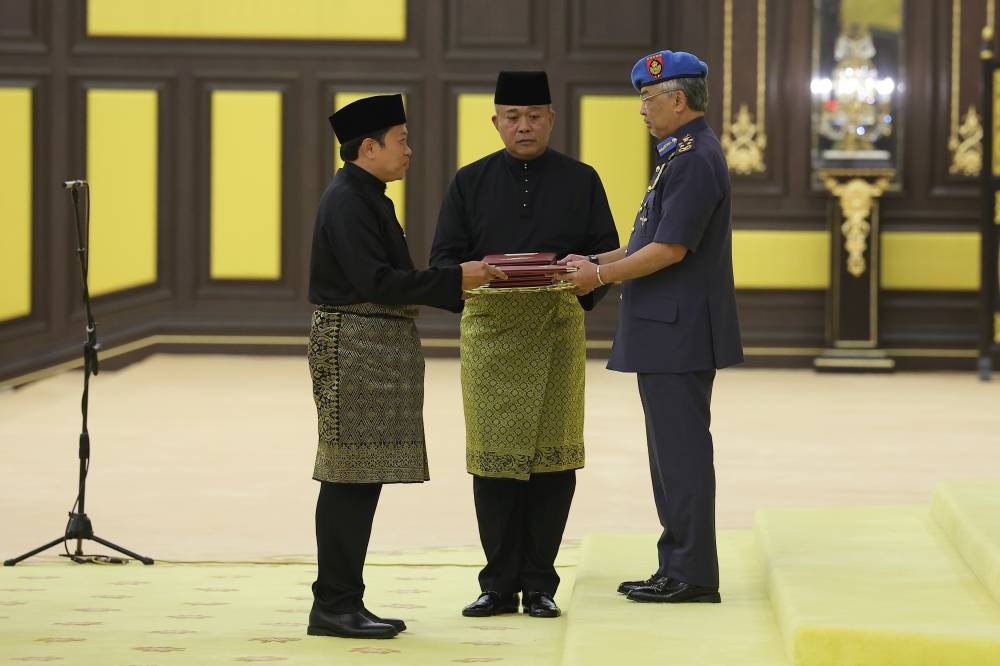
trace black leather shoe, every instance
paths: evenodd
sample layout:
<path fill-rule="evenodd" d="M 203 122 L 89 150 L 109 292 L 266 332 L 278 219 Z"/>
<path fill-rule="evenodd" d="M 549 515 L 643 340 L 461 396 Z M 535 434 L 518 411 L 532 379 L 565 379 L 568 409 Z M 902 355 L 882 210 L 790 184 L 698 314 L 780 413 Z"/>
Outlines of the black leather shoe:
<path fill-rule="evenodd" d="M 378 616 L 366 608 L 362 608 L 361 612 L 370 620 L 374 622 L 387 624 L 395 628 L 399 632 L 406 631 L 407 627 L 404 621 L 400 619 L 390 618 L 383 618 Z"/>
<path fill-rule="evenodd" d="M 627 599 L 640 602 L 669 603 L 720 603 L 721 599 L 718 589 L 699 586 L 673 579 L 664 579 L 652 585 L 637 588 L 628 593 Z"/>
<path fill-rule="evenodd" d="M 382 639 L 394 638 L 399 632 L 396 628 L 386 623 L 373 621 L 361 611 L 342 613 L 325 613 L 314 605 L 310 614 L 307 634 L 313 636 L 331 636 L 347 638 Z"/>
<path fill-rule="evenodd" d="M 524 597 L 524 606 L 523 611 L 532 617 L 547 618 L 560 617 L 561 611 L 554 601 L 551 595 L 541 592 L 525 592 Z"/>
<path fill-rule="evenodd" d="M 641 581 L 625 581 L 620 584 L 617 591 L 621 594 L 627 594 L 633 590 L 642 587 L 647 587 L 655 584 L 659 581 L 668 578 L 665 576 L 661 576 L 658 572 L 654 572 L 648 579 Z"/>
<path fill-rule="evenodd" d="M 462 614 L 467 617 L 484 617 L 508 613 L 516 613 L 518 610 L 518 594 L 503 595 L 495 591 L 486 591 L 481 594 L 477 600 L 463 609 Z"/>

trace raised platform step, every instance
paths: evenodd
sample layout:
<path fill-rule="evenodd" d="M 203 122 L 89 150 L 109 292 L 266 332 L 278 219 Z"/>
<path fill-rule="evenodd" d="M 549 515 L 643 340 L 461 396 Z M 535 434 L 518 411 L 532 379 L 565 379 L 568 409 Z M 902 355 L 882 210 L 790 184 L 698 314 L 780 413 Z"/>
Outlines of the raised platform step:
<path fill-rule="evenodd" d="M 758 513 L 756 531 L 766 569 L 768 591 L 789 657 L 796 666 L 881 666 L 889 663 L 910 666 L 975 666 L 1000 665 L 1000 608 L 924 506 L 769 510 Z"/>
<path fill-rule="evenodd" d="M 588 536 L 584 541 L 570 608 L 567 613 L 566 641 L 563 656 L 563 666 L 606 665 L 610 664 L 690 666 L 722 665 L 765 666 L 788 664 L 765 590 L 761 566 L 751 530 L 730 530 L 719 533 L 719 547 L 723 604 L 640 604 L 627 600 L 615 591 L 621 580 L 646 577 L 656 566 L 655 536 Z"/>
<path fill-rule="evenodd" d="M 978 481 L 942 482 L 936 487 L 931 509 L 932 515 L 951 540 L 970 568 L 990 592 L 995 600 L 1000 604 L 1000 481 Z"/>

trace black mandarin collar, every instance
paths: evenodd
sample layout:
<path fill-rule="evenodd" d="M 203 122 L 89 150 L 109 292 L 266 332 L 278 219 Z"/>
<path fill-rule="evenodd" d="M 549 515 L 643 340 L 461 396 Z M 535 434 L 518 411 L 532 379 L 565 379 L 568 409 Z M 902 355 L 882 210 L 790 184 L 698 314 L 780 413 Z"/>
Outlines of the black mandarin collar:
<path fill-rule="evenodd" d="M 515 174 L 523 173 L 532 174 L 537 174 L 543 169 L 548 162 L 551 150 L 547 147 L 544 152 L 536 158 L 529 160 L 522 160 L 512 155 L 505 149 L 503 152 L 505 164 L 510 171 Z"/>
<path fill-rule="evenodd" d="M 382 181 L 367 171 L 351 162 L 347 162 L 343 168 L 349 178 L 365 189 L 370 191 L 375 194 L 384 195 L 386 190 L 386 183 Z"/>

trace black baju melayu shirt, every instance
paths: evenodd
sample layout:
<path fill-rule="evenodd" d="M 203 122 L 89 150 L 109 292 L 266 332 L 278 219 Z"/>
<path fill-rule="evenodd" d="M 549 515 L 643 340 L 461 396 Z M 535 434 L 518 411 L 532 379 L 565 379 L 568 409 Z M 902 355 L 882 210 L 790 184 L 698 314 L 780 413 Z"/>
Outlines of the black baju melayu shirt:
<path fill-rule="evenodd" d="M 344 305 L 362 303 L 430 305 L 440 307 L 452 307 L 461 294 L 461 269 L 456 265 L 419 271 L 415 268 L 402 230 L 397 220 L 392 202 L 385 194 L 385 183 L 358 166 L 348 162 L 335 176 L 322 196 L 317 215 L 312 246 L 309 292 L 310 302 L 319 305 Z"/>
<path fill-rule="evenodd" d="M 523 161 L 502 150 L 460 169 L 451 183 L 442 206 L 431 252 L 431 266 L 450 266 L 496 253 L 537 252 L 554 251 L 560 256 L 573 253 L 583 255 L 599 254 L 619 248 L 618 236 L 601 180 L 593 168 L 550 148 L 535 160 Z M 583 308 L 590 310 L 595 302 L 592 295 L 580 298 Z"/>

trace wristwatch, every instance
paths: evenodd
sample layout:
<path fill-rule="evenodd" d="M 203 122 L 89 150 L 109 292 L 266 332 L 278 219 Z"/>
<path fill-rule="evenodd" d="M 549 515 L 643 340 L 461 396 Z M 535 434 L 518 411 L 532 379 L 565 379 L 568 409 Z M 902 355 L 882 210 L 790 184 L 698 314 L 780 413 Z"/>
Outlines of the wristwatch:
<path fill-rule="evenodd" d="M 587 256 L 588 261 L 594 264 L 598 264 L 599 266 L 599 260 L 598 255 L 594 254 Z"/>

